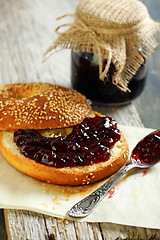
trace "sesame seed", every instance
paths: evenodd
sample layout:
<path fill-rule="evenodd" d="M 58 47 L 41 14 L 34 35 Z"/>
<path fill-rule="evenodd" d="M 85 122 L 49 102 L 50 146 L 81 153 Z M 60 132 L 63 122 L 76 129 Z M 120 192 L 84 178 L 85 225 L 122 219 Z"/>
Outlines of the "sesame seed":
<path fill-rule="evenodd" d="M 0 91 L 0 125 L 1 129 L 5 129 L 10 128 L 12 123 L 12 128 L 16 127 L 16 125 L 20 126 L 24 128 L 34 128 L 38 126 L 39 128 L 43 128 L 42 124 L 45 120 L 47 123 L 47 127 L 50 128 L 67 126 L 79 123 L 87 116 L 91 113 L 91 108 L 88 102 L 84 96 L 77 92 L 73 90 L 64 88 L 59 86 L 47 83 L 15 83 L 13 84 L 7 84 L 3 86 Z M 22 119 L 20 120 L 15 122 L 16 119 Z M 54 118 L 57 120 L 53 122 Z M 5 117 L 9 116 L 7 117 L 7 122 Z M 12 115 L 12 118 L 8 117 Z M 33 96 L 30 94 L 33 93 Z"/>

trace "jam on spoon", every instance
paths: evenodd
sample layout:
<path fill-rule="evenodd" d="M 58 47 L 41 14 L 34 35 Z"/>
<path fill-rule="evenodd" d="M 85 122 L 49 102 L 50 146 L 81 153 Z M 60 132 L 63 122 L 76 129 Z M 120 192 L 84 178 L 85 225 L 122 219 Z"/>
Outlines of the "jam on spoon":
<path fill-rule="evenodd" d="M 116 174 L 100 187 L 89 195 L 77 203 L 68 211 L 68 215 L 71 217 L 84 217 L 90 214 L 93 209 L 94 209 L 107 193 L 111 188 L 125 173 L 131 169 L 136 167 L 139 168 L 147 168 L 152 166 L 159 162 L 160 158 L 160 130 L 158 130 L 151 133 L 141 140 L 135 147 L 132 152 L 131 157 L 131 163 L 120 169 Z"/>
<path fill-rule="evenodd" d="M 148 166 L 152 165 L 160 160 L 160 130 L 158 130 L 148 135 L 138 143 L 132 152 L 132 162 L 134 162 L 140 165 L 148 165 Z"/>
<path fill-rule="evenodd" d="M 27 157 L 36 161 L 42 164 L 59 168 L 68 167 L 82 166 L 86 166 L 92 164 L 107 161 L 110 157 L 110 150 L 116 142 L 120 140 L 120 133 L 117 128 L 117 124 L 115 120 L 110 117 L 102 117 L 96 116 L 93 118 L 85 118 L 82 123 L 77 125 L 73 126 L 72 132 L 68 135 L 64 137 L 63 136 L 52 138 L 48 137 L 43 137 L 38 131 L 33 129 L 29 130 L 18 129 L 14 133 L 14 140 L 19 148 L 21 153 Z"/>

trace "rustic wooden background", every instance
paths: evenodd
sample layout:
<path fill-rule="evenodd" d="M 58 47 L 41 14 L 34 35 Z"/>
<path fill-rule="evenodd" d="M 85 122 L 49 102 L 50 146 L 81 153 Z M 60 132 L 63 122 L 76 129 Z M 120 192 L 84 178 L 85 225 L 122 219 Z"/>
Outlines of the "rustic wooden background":
<path fill-rule="evenodd" d="M 63 86 L 70 87 L 70 51 L 65 51 L 58 53 L 42 64 L 43 54 L 54 38 L 56 37 L 53 31 L 58 24 L 55 20 L 55 18 L 66 13 L 73 13 L 76 5 L 81 0 L 29 0 L 0 0 L 0 84 L 15 82 L 42 81 L 62 84 Z M 10 210 L 0 210 L 0 240 L 12 239 L 13 240 L 30 240 L 45 239 L 49 240 L 58 239 L 106 239 L 110 240 L 121 239 L 160 239 L 160 230 L 155 230 L 104 223 L 96 223 L 92 224 L 71 222 L 66 226 L 64 222 L 60 222 L 55 218 L 51 218 L 47 216 L 26 211 Z M 143 126 L 153 128 L 160 128 L 159 120 L 160 120 L 160 62 L 160 48 L 157 48 L 155 52 L 150 59 L 150 65 L 148 81 L 144 91 L 140 97 L 131 104 L 127 106 L 116 108 L 109 108 L 94 106 L 94 109 L 110 115 L 116 118 L 119 123 L 134 126 Z M 147 6 L 152 17 L 160 22 L 160 0 L 142 0 Z M 68 231 L 62 231 L 67 227 Z M 54 223 L 56 227 L 53 227 Z"/>

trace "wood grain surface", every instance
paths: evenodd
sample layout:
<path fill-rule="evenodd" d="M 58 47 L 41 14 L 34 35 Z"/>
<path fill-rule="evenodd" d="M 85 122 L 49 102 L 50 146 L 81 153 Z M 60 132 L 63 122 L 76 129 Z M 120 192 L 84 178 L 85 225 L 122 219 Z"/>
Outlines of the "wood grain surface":
<path fill-rule="evenodd" d="M 0 41 L 1 45 L 0 50 L 0 84 L 16 82 L 42 81 L 46 82 L 57 83 L 67 87 L 71 87 L 70 80 L 70 50 L 63 51 L 56 54 L 46 61 L 42 63 L 44 53 L 47 48 L 55 37 L 54 31 L 55 27 L 59 24 L 55 19 L 65 13 L 73 13 L 76 5 L 81 0 L 45 0 L 34 0 L 30 1 L 26 0 L 0 0 Z M 84 240 L 90 240 L 94 239 L 99 240 L 134 239 L 160 239 L 160 230 L 142 228 L 106 223 L 90 223 L 86 222 L 80 223 L 71 221 L 67 222 L 59 219 L 28 211 L 18 210 L 0 210 L 0 240 L 44 240 L 59 240 L 63 239 Z M 93 108 L 98 111 L 112 116 L 121 124 L 133 126 L 144 126 L 154 128 L 159 128 L 160 111 L 160 93 L 159 95 L 160 83 L 159 79 L 160 73 L 159 62 L 160 50 L 157 49 L 151 59 L 148 83 L 142 95 L 130 105 L 117 108 L 110 108 L 95 106 Z M 159 0 L 144 0 L 154 18 L 160 20 L 159 12 L 160 8 L 160 4 Z"/>

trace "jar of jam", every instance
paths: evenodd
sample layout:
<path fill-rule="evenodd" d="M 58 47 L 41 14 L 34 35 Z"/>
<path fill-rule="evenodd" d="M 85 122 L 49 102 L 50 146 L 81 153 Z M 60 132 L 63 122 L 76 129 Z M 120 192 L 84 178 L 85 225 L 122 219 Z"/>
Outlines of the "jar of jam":
<path fill-rule="evenodd" d="M 160 43 L 159 38 L 160 24 L 151 19 L 148 11 L 146 7 L 141 1 L 137 0 L 123 0 L 123 2 L 119 0 L 81 0 L 77 6 L 74 14 L 66 14 L 58 18 L 59 20 L 68 17 L 74 18 L 72 22 L 61 24 L 55 30 L 58 35 L 58 37 L 51 45 L 46 53 L 49 54 L 55 51 L 53 50 L 72 49 L 71 78 L 72 87 L 85 95 L 92 103 L 101 104 L 112 106 L 128 104 L 140 95 L 145 85 L 147 77 L 148 58 L 154 50 Z"/>
<path fill-rule="evenodd" d="M 93 104 L 101 104 L 110 106 L 114 106 L 127 104 L 139 96 L 144 88 L 147 78 L 148 60 L 145 61 L 138 70 L 137 72 L 129 82 L 128 89 L 129 87 L 130 91 L 124 91 L 120 89 L 112 83 L 112 78 L 114 74 L 115 70 L 113 63 L 111 63 L 110 67 L 106 76 L 103 81 L 99 79 L 99 73 L 98 56 L 95 54 L 82 52 L 72 51 L 71 54 L 71 82 L 74 89 L 80 92 L 86 96 Z M 102 62 L 105 66 L 106 61 Z"/>

